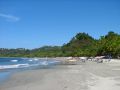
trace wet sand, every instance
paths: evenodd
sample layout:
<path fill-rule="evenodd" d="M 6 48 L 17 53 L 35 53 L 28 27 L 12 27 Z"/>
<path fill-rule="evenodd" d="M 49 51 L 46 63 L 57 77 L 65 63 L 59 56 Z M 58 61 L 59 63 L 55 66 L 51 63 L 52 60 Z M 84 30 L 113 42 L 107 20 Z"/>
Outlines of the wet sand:
<path fill-rule="evenodd" d="M 80 65 L 59 65 L 49 69 L 44 69 L 30 70 L 17 73 L 16 73 L 13 75 L 11 77 L 8 81 L 4 83 L 0 86 L 0 90 L 120 90 L 120 63 L 116 62 L 102 63 L 98 63 L 87 61 L 89 62 L 78 64 Z"/>

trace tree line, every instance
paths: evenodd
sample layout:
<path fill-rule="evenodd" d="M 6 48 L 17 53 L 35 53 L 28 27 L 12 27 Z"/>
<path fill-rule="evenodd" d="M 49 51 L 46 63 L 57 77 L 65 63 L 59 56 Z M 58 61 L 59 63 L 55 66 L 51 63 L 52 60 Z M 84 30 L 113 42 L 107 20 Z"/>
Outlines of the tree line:
<path fill-rule="evenodd" d="M 64 57 L 71 56 L 75 57 L 84 56 L 98 56 L 105 55 L 103 56 L 109 55 L 113 57 L 117 57 L 120 56 L 120 36 L 119 34 L 112 31 L 111 31 L 106 35 L 102 36 L 98 39 L 93 38 L 93 37 L 88 34 L 83 32 L 82 34 L 81 32 L 76 34 L 69 42 L 61 46 L 45 46 L 38 48 L 32 49 L 30 50 L 31 49 L 20 48 L 14 49 L 0 48 L 0 57 Z"/>

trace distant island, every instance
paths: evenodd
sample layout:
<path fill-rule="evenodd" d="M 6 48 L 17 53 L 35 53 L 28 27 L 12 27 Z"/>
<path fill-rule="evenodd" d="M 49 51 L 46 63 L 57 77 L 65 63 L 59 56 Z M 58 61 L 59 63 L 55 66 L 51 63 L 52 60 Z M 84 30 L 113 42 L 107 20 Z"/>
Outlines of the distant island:
<path fill-rule="evenodd" d="M 75 57 L 86 56 L 90 56 L 88 57 L 94 56 L 109 55 L 115 58 L 119 57 L 120 55 L 120 34 L 116 33 L 112 31 L 109 31 L 107 35 L 103 36 L 102 36 L 98 39 L 96 39 L 92 37 L 88 34 L 83 32 L 82 34 L 81 32 L 76 34 L 69 42 L 61 46 L 44 46 L 39 48 L 31 49 L 20 48 L 14 49 L 0 48 L 0 57 L 64 57 L 71 56 Z"/>

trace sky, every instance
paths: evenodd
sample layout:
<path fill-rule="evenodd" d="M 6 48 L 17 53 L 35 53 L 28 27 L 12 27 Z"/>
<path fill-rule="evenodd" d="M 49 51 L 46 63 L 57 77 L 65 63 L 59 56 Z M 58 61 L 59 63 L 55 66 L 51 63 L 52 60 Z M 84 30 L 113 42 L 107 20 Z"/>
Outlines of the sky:
<path fill-rule="evenodd" d="M 99 39 L 99 37 L 104 35 L 108 33 L 109 31 L 113 31 L 120 34 L 120 0 L 0 0 L 0 48 L 27 48 L 31 49 L 34 48 L 38 48 L 45 45 L 52 45 L 52 46 L 56 45 L 60 46 L 64 44 L 65 43 L 69 42 L 69 40 L 79 32 L 83 32 L 87 33 L 93 37 L 97 39 Z"/>

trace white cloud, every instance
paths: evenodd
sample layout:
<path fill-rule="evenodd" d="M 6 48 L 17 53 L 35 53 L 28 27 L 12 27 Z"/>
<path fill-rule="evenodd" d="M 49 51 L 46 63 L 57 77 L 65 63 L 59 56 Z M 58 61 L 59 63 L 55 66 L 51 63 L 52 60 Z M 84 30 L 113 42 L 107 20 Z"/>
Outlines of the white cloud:
<path fill-rule="evenodd" d="M 9 21 L 19 21 L 20 19 L 20 18 L 12 15 L 0 13 L 0 17 L 4 18 Z"/>

